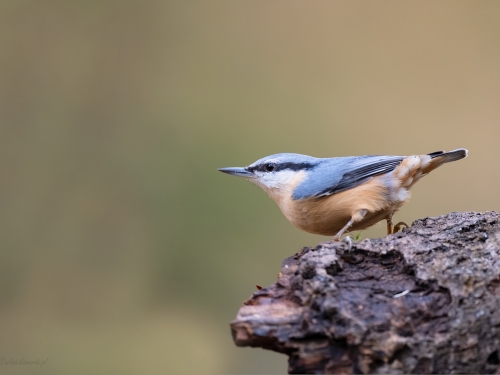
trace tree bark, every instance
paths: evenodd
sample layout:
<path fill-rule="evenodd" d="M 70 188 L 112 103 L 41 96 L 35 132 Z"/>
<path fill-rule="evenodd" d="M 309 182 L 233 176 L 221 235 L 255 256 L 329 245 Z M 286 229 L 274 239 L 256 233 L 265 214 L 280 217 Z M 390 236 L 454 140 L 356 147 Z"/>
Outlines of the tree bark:
<path fill-rule="evenodd" d="M 409 228 L 381 239 L 366 239 L 354 244 L 349 252 L 345 243 L 325 242 L 314 248 L 305 247 L 298 253 L 284 260 L 276 283 L 254 293 L 250 299 L 245 301 L 231 327 L 235 345 L 260 347 L 286 354 L 289 358 L 288 373 L 377 373 L 392 374 L 415 373 L 500 373 L 500 214 L 495 212 L 477 213 L 468 212 L 418 220 Z"/>

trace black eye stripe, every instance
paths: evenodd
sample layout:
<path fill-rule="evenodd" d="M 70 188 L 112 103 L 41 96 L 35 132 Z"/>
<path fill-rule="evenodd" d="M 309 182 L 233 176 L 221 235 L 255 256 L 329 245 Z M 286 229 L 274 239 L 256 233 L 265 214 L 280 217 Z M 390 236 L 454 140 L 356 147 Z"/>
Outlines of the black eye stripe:
<path fill-rule="evenodd" d="M 283 170 L 288 170 L 297 171 L 311 169 L 315 166 L 315 164 L 307 163 L 295 163 L 291 162 L 281 163 L 271 163 L 268 162 L 261 164 L 246 168 L 251 172 L 257 171 L 264 172 L 269 172 L 273 171 L 275 172 Z M 271 164 L 275 165 L 271 171 L 267 167 Z"/>
<path fill-rule="evenodd" d="M 306 170 L 311 169 L 315 166 L 315 164 L 307 163 L 296 163 L 290 162 L 288 163 L 284 163 L 278 164 L 276 170 L 282 170 L 286 169 L 294 171 Z"/>

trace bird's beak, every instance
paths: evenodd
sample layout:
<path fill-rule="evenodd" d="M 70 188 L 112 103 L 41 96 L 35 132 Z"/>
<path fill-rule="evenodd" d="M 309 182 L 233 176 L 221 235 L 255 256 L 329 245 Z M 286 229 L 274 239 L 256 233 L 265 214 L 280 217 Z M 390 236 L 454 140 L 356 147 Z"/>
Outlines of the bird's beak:
<path fill-rule="evenodd" d="M 231 168 L 219 168 L 218 170 L 224 173 L 225 173 L 236 176 L 243 177 L 250 177 L 254 176 L 253 172 L 248 171 L 246 168 L 237 167 L 233 167 Z"/>

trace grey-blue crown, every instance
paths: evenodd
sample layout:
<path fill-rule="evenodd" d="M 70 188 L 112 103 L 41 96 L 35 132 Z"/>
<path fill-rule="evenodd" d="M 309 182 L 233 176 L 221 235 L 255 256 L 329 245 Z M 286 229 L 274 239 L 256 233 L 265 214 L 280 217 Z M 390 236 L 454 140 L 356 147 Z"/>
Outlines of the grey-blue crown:
<path fill-rule="evenodd" d="M 320 159 L 305 155 L 290 153 L 281 153 L 267 156 L 255 162 L 248 167 L 247 170 L 252 171 L 272 172 L 283 170 L 291 170 L 295 171 L 312 169 L 320 163 L 321 159 Z"/>

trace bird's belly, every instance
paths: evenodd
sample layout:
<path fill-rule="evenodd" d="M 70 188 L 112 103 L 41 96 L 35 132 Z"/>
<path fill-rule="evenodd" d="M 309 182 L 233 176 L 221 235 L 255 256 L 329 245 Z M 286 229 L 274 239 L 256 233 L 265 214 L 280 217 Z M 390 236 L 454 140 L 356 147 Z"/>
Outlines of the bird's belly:
<path fill-rule="evenodd" d="M 407 200 L 394 199 L 394 193 L 383 178 L 377 177 L 355 188 L 325 197 L 311 199 L 299 200 L 282 210 L 286 217 L 297 227 L 310 233 L 333 236 L 337 234 L 351 219 L 353 215 L 361 210 L 366 210 L 366 214 L 361 221 L 353 224 L 348 231 L 365 229 L 390 216 Z"/>
<path fill-rule="evenodd" d="M 351 219 L 353 215 L 347 214 L 350 211 L 335 211 L 321 210 L 311 213 L 304 211 L 299 220 L 292 221 L 292 223 L 301 229 L 310 233 L 331 236 L 336 235 Z M 362 220 L 349 227 L 348 232 L 365 229 L 388 217 L 393 211 L 389 209 L 382 209 L 375 212 L 368 212 Z"/>

